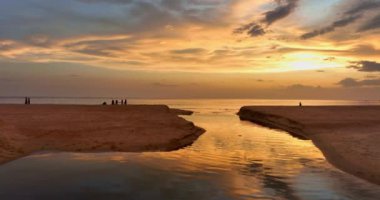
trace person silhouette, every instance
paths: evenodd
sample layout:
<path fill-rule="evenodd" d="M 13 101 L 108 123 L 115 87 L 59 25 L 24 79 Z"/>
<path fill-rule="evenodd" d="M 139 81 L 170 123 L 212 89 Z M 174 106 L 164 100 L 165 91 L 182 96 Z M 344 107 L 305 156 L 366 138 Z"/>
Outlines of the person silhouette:
<path fill-rule="evenodd" d="M 117 101 L 116 99 L 115 104 L 118 105 L 118 100 Z"/>
<path fill-rule="evenodd" d="M 28 99 L 29 98 L 25 97 L 25 102 L 26 106 L 28 103 Z"/>
<path fill-rule="evenodd" d="M 115 105 L 114 99 L 113 101 L 112 99 L 111 105 Z"/>
<path fill-rule="evenodd" d="M 302 107 L 302 102 L 299 102 L 299 107 Z"/>

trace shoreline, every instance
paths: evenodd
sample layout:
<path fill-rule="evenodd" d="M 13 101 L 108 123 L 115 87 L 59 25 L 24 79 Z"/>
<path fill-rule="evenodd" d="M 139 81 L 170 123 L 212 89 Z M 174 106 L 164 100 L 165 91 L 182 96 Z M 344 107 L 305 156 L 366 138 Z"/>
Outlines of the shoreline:
<path fill-rule="evenodd" d="M 177 115 L 191 115 L 193 112 L 177 109 L 172 109 L 165 105 L 125 105 L 113 106 L 91 105 L 45 105 L 41 104 L 25 105 L 0 104 L 0 164 L 2 164 L 31 154 L 40 151 L 94 152 L 105 152 L 109 151 L 130 152 L 163 151 L 170 151 L 177 150 L 192 144 L 205 130 L 196 126 L 191 122 Z"/>
<path fill-rule="evenodd" d="M 298 138 L 311 140 L 321 151 L 329 162 L 336 167 L 341 170 L 373 183 L 380 185 L 380 153 L 380 116 L 380 106 L 305 106 L 301 107 L 295 106 L 243 106 L 238 113 L 241 120 L 249 121 L 269 128 L 283 130 Z"/>

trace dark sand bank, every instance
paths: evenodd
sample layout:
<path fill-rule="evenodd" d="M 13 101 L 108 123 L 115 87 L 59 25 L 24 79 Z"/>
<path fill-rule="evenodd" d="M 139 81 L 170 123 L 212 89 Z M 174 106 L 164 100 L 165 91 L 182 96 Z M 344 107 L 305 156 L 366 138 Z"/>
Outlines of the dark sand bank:
<path fill-rule="evenodd" d="M 238 114 L 242 120 L 247 120 L 268 127 L 283 130 L 302 138 L 311 139 L 316 146 L 320 149 L 330 163 L 342 170 L 377 184 L 380 184 L 380 106 L 319 106 L 301 107 L 279 106 L 246 106 L 241 108 Z"/>
<path fill-rule="evenodd" d="M 0 163 L 4 163 L 32 153 L 38 151 L 45 150 L 81 152 L 114 151 L 130 152 L 153 151 L 169 151 L 178 149 L 191 144 L 205 131 L 190 122 L 176 115 L 178 114 L 191 114 L 190 112 L 182 111 L 177 109 L 173 110 L 164 105 L 141 105 L 119 106 L 92 106 L 70 105 L 0 105 Z"/>
<path fill-rule="evenodd" d="M 191 115 L 195 112 L 192 111 L 179 109 L 171 108 L 170 111 L 175 114 L 178 115 Z"/>

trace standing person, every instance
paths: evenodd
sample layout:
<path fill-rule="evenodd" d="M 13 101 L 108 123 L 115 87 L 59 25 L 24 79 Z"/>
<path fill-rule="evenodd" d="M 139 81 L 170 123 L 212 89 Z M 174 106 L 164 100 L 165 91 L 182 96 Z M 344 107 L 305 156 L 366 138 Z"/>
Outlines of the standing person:
<path fill-rule="evenodd" d="M 118 100 L 115 100 L 115 104 L 118 105 Z"/>
<path fill-rule="evenodd" d="M 299 107 L 302 107 L 302 102 L 299 102 Z"/>
<path fill-rule="evenodd" d="M 113 106 L 115 103 L 113 99 L 111 103 Z"/>
<path fill-rule="evenodd" d="M 125 99 L 125 105 L 127 105 L 127 99 Z"/>
<path fill-rule="evenodd" d="M 25 102 L 26 106 L 28 103 L 28 99 L 29 98 L 25 97 Z"/>

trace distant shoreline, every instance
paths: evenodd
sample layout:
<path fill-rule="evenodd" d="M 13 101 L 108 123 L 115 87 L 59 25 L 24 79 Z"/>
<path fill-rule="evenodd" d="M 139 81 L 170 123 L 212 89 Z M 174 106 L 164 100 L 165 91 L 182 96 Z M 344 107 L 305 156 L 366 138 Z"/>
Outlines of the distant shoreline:
<path fill-rule="evenodd" d="M 204 129 L 198 127 L 177 115 L 189 115 L 193 112 L 176 109 L 171 109 L 167 106 L 163 105 L 117 105 L 113 106 L 91 105 L 12 105 L 0 105 L 0 163 L 4 163 L 40 151 L 96 152 L 117 151 L 123 152 L 168 151 L 176 150 L 191 144 L 204 132 Z"/>
<path fill-rule="evenodd" d="M 271 128 L 283 130 L 303 139 L 311 139 L 316 146 L 322 151 L 328 161 L 338 168 L 346 172 L 380 185 L 380 110 L 380 106 L 305 106 L 301 107 L 291 106 L 245 106 L 241 108 L 238 114 L 241 119 L 249 121 Z"/>
<path fill-rule="evenodd" d="M 224 97 L 226 98 L 220 97 L 214 97 L 216 98 L 208 97 L 180 97 L 176 98 L 172 97 L 144 97 L 122 96 L 40 96 L 27 95 L 23 96 L 0 96 L 0 99 L 22 99 L 26 96 L 33 98 L 40 99 L 126 99 L 124 98 L 139 100 L 193 100 L 197 99 L 204 100 L 258 100 L 281 101 L 335 101 L 341 101 L 364 102 L 380 102 L 380 99 L 349 99 L 339 98 L 335 99 L 321 98 L 263 98 L 256 98 L 252 97 L 240 98 L 236 97 L 232 98 Z"/>

